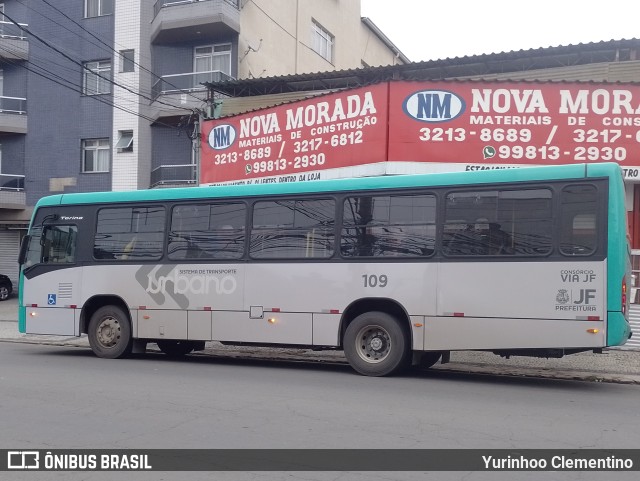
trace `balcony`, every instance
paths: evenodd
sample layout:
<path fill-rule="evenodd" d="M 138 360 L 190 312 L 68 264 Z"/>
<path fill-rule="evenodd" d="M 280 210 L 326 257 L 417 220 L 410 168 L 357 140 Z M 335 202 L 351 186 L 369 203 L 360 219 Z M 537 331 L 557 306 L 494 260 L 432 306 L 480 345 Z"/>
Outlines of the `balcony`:
<path fill-rule="evenodd" d="M 197 181 L 196 171 L 197 167 L 196 164 L 181 164 L 177 165 L 162 165 L 152 170 L 151 175 L 151 183 L 150 188 L 175 187 L 195 186 Z"/>
<path fill-rule="evenodd" d="M 24 209 L 26 206 L 26 197 L 24 187 L 25 175 L 0 174 L 0 208 L 7 209 Z"/>
<path fill-rule="evenodd" d="M 151 116 L 155 121 L 159 118 L 186 114 L 202 107 L 202 103 L 206 100 L 208 92 L 206 87 L 202 84 L 206 82 L 220 82 L 234 79 L 222 71 L 216 70 L 204 72 L 192 72 L 180 74 L 165 75 L 159 78 L 152 87 L 152 94 L 154 101 L 151 106 Z"/>
<path fill-rule="evenodd" d="M 15 133 L 26 134 L 27 130 L 26 99 L 14 97 L 0 96 L 0 132 Z"/>
<path fill-rule="evenodd" d="M 21 60 L 27 60 L 29 52 L 29 44 L 24 32 L 20 27 L 25 27 L 29 26 L 26 24 L 18 24 L 21 26 L 17 26 L 11 22 L 5 21 L 0 21 L 0 59 Z"/>
<path fill-rule="evenodd" d="M 236 34 L 240 32 L 240 19 L 239 0 L 157 0 L 154 5 L 154 18 L 151 25 L 151 42 L 158 44 L 167 44 L 207 39 Z"/>

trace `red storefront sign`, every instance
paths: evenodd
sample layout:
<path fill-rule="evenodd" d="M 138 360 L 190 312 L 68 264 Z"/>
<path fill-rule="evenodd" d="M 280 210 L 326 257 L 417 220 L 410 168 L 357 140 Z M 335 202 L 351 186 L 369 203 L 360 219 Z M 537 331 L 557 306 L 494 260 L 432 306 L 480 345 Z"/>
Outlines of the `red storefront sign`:
<path fill-rule="evenodd" d="M 464 164 L 467 171 L 486 164 L 496 167 L 503 165 L 552 165 L 574 163 L 612 161 L 631 168 L 640 164 L 640 85 L 575 83 L 496 82 L 392 82 L 390 90 L 389 161 L 432 162 Z"/>
<path fill-rule="evenodd" d="M 394 81 L 343 91 L 234 117 L 204 122 L 202 134 L 201 184 L 237 182 L 249 183 L 278 182 L 400 173 L 490 169 L 534 165 L 549 165 L 611 161 L 621 164 L 627 178 L 640 178 L 640 84 L 626 84 L 446 81 L 439 82 Z"/>
<path fill-rule="evenodd" d="M 379 84 L 335 93 L 238 116 L 204 122 L 202 132 L 201 183 L 205 184 L 241 181 L 249 183 L 258 178 L 276 182 L 302 180 L 301 173 L 344 168 L 386 161 L 388 111 L 387 84 Z"/>

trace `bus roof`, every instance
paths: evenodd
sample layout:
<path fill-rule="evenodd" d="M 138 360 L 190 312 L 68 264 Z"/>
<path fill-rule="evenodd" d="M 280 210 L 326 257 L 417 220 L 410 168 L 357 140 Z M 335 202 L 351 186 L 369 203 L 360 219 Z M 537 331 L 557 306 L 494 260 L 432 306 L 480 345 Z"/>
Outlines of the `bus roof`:
<path fill-rule="evenodd" d="M 399 175 L 329 180 L 299 181 L 289 183 L 209 186 L 102 192 L 60 194 L 41 198 L 36 204 L 36 208 L 46 206 L 175 200 L 190 200 L 235 197 L 242 198 L 269 195 L 280 195 L 306 193 L 314 193 L 402 188 L 418 186 L 428 187 L 515 182 L 540 181 L 592 177 L 602 177 L 617 176 L 622 182 L 621 169 L 617 163 L 596 163 L 594 164 L 573 164 L 567 165 L 485 170 L 465 172 Z"/>

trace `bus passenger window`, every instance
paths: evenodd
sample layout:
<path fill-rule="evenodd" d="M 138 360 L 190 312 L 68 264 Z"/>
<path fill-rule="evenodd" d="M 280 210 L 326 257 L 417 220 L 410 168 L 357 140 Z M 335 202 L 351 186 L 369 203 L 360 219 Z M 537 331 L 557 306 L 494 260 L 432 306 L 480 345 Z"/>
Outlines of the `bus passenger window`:
<path fill-rule="evenodd" d="M 434 254 L 436 230 L 435 224 L 436 198 L 432 195 L 398 195 L 396 196 L 364 196 L 347 198 L 344 203 L 343 214 L 343 224 L 341 234 L 341 252 L 343 257 L 424 257 Z"/>
<path fill-rule="evenodd" d="M 572 256 L 582 256 L 594 254 L 597 246 L 597 191 L 594 185 L 574 185 L 563 188 L 561 200 L 561 218 L 560 222 L 561 228 L 560 251 L 563 255 Z"/>
<path fill-rule="evenodd" d="M 98 260 L 115 260 L 138 261 L 158 259 L 162 256 L 164 239 L 165 208 L 161 207 L 134 207 L 104 208 L 99 210 L 93 249 L 93 257 Z"/>
<path fill-rule="evenodd" d="M 172 209 L 171 225 L 169 233 L 168 252 L 169 258 L 173 260 L 196 259 L 239 259 L 244 255 L 246 210 L 246 204 L 237 202 L 214 204 L 195 204 L 177 205 Z"/>
<path fill-rule="evenodd" d="M 327 258 L 333 256 L 334 248 L 335 202 L 331 199 L 303 199 L 301 200 L 285 200 L 258 202 L 254 205 L 250 247 L 250 257 L 257 259 L 288 258 Z"/>
<path fill-rule="evenodd" d="M 448 256 L 542 256 L 551 253 L 553 220 L 552 209 L 552 192 L 548 189 L 512 189 L 514 190 L 457 192 L 450 193 L 446 196 L 445 215 L 442 243 L 443 253 Z"/>

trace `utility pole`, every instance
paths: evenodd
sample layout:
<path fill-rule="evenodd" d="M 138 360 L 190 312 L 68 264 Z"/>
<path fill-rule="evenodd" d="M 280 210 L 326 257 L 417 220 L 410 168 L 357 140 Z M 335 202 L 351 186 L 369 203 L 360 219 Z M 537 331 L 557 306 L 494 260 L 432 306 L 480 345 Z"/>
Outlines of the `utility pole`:
<path fill-rule="evenodd" d="M 192 136 L 193 140 L 194 162 L 196 171 L 195 176 L 196 186 L 200 186 L 200 174 L 201 152 L 200 141 L 201 143 L 201 129 L 203 118 L 202 110 L 198 109 L 198 116 L 194 123 L 194 128 Z"/>

